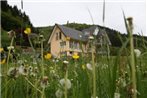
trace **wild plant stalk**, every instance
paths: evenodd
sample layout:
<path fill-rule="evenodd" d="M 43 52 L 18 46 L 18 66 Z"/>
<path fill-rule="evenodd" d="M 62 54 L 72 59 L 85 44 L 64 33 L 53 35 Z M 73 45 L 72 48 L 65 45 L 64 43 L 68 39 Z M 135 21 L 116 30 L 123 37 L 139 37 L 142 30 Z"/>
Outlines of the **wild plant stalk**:
<path fill-rule="evenodd" d="M 128 19 L 128 27 L 129 31 L 130 43 L 131 59 L 131 63 L 130 61 L 131 65 L 131 71 L 132 79 L 132 83 L 133 89 L 132 87 L 133 91 L 133 98 L 137 98 L 136 91 L 136 73 L 135 62 L 134 49 L 133 35 L 133 21 L 131 17 L 129 18 Z"/>
<path fill-rule="evenodd" d="M 92 48 L 92 54 L 91 52 L 92 58 L 92 65 L 93 71 L 92 69 L 93 77 L 93 98 L 96 98 L 96 76 L 95 63 L 94 58 L 95 60 L 94 52 L 94 48 L 95 50 L 94 46 L 90 47 Z"/>
<path fill-rule="evenodd" d="M 6 71 L 5 69 L 6 73 L 8 69 L 8 65 L 10 57 L 11 48 L 13 45 L 14 40 L 15 36 L 15 32 L 13 31 L 9 33 L 13 33 L 12 36 L 13 34 L 10 44 L 10 50 L 9 48 L 7 58 Z M 5 92 L 5 98 L 7 98 L 7 87 L 6 85 Z M 5 81 L 7 82 L 7 77 L 5 77 Z"/>
<path fill-rule="evenodd" d="M 44 64 L 43 51 L 43 40 L 41 40 L 41 61 L 42 59 L 41 64 L 41 74 L 43 75 L 41 75 L 43 79 L 44 73 Z M 45 88 L 43 86 L 42 91 L 41 98 L 44 98 L 45 94 L 44 96 L 44 92 Z"/>
<path fill-rule="evenodd" d="M 93 98 L 96 98 L 96 74 L 95 67 L 94 54 L 94 50 L 95 48 L 92 44 L 91 48 L 92 52 L 91 50 L 92 60 L 92 67 L 93 71 L 92 69 L 93 79 Z M 92 21 L 92 22 L 94 26 L 94 21 L 91 13 L 89 9 L 87 8 Z"/>
<path fill-rule="evenodd" d="M 67 98 L 67 82 L 68 72 L 66 68 L 65 74 L 65 78 L 64 76 L 65 82 L 65 84 L 64 91 L 65 89 L 64 93 L 64 97 Z"/>
<path fill-rule="evenodd" d="M 27 80 L 29 79 L 25 77 L 25 80 L 33 87 L 39 92 L 42 93 L 42 91 L 35 86 L 37 85 L 34 85 L 31 81 Z"/>
<path fill-rule="evenodd" d="M 28 39 L 32 49 L 34 54 L 35 54 L 35 50 L 31 40 L 29 36 L 28 35 Z"/>

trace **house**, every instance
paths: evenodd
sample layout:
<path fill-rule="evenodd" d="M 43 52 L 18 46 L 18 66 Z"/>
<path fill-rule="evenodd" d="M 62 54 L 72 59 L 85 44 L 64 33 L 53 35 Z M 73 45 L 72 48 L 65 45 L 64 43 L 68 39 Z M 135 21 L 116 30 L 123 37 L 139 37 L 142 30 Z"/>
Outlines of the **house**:
<path fill-rule="evenodd" d="M 84 37 L 83 32 L 67 27 L 61 25 L 55 24 L 54 28 L 53 29 L 52 33 L 49 39 L 48 44 L 50 44 L 51 54 L 56 57 L 60 57 L 62 55 L 67 55 L 69 56 L 73 54 L 73 53 L 77 53 L 82 52 L 81 46 L 82 47 L 84 51 L 85 50 L 84 52 L 86 52 L 86 40 Z"/>
<path fill-rule="evenodd" d="M 89 36 L 95 34 L 93 33 L 97 33 L 98 39 L 100 38 L 104 38 L 105 35 L 106 37 L 106 32 L 104 35 L 102 31 L 101 33 L 101 30 L 99 30 L 98 26 L 93 26 L 82 31 L 79 31 L 62 25 L 56 24 L 55 25 L 52 32 L 50 37 L 48 41 L 48 43 L 50 46 L 50 50 L 52 55 L 56 57 L 59 57 L 63 55 L 70 56 L 75 53 L 79 53 L 82 52 L 87 53 L 88 51 L 88 38 Z M 105 41 L 108 42 L 110 46 L 111 43 L 110 40 Z M 103 42 L 101 42 L 101 43 L 105 42 L 102 40 Z M 108 36 L 107 37 L 108 39 Z"/>
<path fill-rule="evenodd" d="M 83 32 L 85 36 L 95 35 L 96 39 L 95 40 L 96 53 L 101 54 L 107 54 L 107 50 L 108 52 L 107 47 L 107 46 L 111 46 L 111 42 L 106 32 L 105 28 L 98 25 L 93 25 L 95 26 L 90 26 L 92 27 L 88 28 L 81 31 Z"/>

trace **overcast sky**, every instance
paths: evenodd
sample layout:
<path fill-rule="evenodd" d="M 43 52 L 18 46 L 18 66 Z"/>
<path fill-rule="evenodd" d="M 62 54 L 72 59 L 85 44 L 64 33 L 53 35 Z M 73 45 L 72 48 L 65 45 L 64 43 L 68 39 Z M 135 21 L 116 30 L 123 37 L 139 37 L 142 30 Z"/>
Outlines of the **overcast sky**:
<path fill-rule="evenodd" d="M 92 20 L 89 14 L 88 9 L 89 9 L 91 13 L 95 24 L 103 25 L 102 21 L 103 5 L 103 0 L 56 0 L 56 3 L 55 0 L 23 0 L 23 11 L 25 11 L 27 15 L 29 15 L 31 21 L 35 27 L 44 26 L 54 25 L 55 23 L 62 24 L 66 24 L 68 20 L 70 22 L 82 23 L 93 24 Z M 124 33 L 126 32 L 123 19 L 122 10 L 123 9 L 126 15 L 126 17 L 130 17 L 129 16 L 133 17 L 134 27 L 134 32 L 136 33 L 141 31 L 142 30 L 144 35 L 146 35 L 147 37 L 146 26 L 146 0 L 104 0 L 106 1 L 105 8 L 105 26 L 119 31 Z M 21 0 L 8 0 L 8 4 L 12 5 L 17 5 L 20 10 L 21 6 Z"/>

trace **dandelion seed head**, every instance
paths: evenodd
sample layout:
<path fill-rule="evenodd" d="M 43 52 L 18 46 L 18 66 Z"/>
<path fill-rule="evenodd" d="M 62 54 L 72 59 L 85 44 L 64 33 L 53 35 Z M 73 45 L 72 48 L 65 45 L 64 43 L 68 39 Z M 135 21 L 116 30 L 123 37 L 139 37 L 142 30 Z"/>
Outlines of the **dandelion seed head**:
<path fill-rule="evenodd" d="M 63 95 L 63 91 L 60 89 L 58 89 L 55 93 L 56 97 L 58 98 L 62 98 Z"/>
<path fill-rule="evenodd" d="M 87 69 L 92 70 L 93 69 L 91 64 L 89 63 L 86 64 Z"/>
<path fill-rule="evenodd" d="M 65 80 L 66 79 L 62 79 L 59 81 L 61 85 L 62 86 L 64 87 L 66 82 L 67 88 L 68 89 L 72 88 L 71 87 L 71 81 L 69 79 Z"/>
<path fill-rule="evenodd" d="M 136 57 L 139 57 L 141 55 L 141 51 L 138 49 L 134 49 L 134 50 Z"/>
<path fill-rule="evenodd" d="M 114 93 L 114 98 L 120 98 L 120 93 Z"/>
<path fill-rule="evenodd" d="M 9 68 L 9 69 L 7 73 L 8 76 L 12 78 L 16 78 L 20 75 L 18 75 L 18 71 L 16 67 L 13 67 Z"/>
<path fill-rule="evenodd" d="M 48 83 L 49 85 L 48 80 L 48 76 L 43 76 L 43 77 L 40 83 L 41 87 L 43 88 L 47 87 Z"/>
<path fill-rule="evenodd" d="M 8 32 L 7 33 L 10 38 L 12 38 L 14 35 L 15 37 L 15 32 L 12 30 Z"/>

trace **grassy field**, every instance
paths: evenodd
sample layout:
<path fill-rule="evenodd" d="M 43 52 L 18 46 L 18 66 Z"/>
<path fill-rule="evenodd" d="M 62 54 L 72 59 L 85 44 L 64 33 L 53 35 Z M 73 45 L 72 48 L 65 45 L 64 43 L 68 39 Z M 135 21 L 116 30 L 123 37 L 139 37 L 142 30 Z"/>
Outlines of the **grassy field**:
<path fill-rule="evenodd" d="M 37 54 L 15 53 L 18 55 L 16 60 L 12 59 L 11 54 L 10 57 L 9 62 L 1 65 L 1 88 L 2 98 L 59 98 L 92 98 L 93 94 L 93 65 L 90 53 L 87 57 L 82 57 L 82 55 L 77 59 L 64 57 L 59 59 L 55 58 L 51 58 L 37 57 Z M 130 61 L 130 56 L 112 56 L 108 59 L 106 56 L 96 55 L 94 60 L 95 60 L 94 64 L 95 68 L 96 78 L 96 98 L 132 98 L 133 91 L 132 90 L 131 72 Z M 137 82 L 137 98 L 147 98 L 147 92 L 146 94 L 147 88 L 147 55 L 143 53 L 138 57 L 136 57 L 135 62 Z M 119 96 L 121 97 L 116 97 Z"/>

